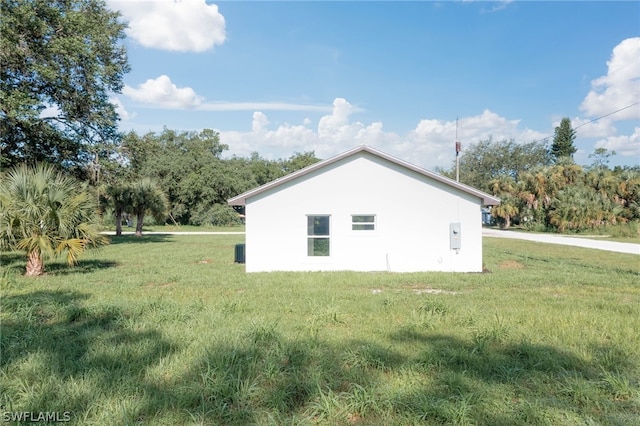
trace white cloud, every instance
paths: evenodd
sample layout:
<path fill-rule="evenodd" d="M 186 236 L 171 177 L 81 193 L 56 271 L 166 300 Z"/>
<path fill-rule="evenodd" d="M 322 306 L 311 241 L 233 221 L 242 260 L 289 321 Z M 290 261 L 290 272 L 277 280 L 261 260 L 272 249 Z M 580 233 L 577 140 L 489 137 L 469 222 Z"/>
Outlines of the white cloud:
<path fill-rule="evenodd" d="M 139 42 L 142 46 L 171 51 L 187 51 L 202 52 L 210 49 L 215 45 L 220 45 L 224 43 L 226 37 L 225 30 L 225 18 L 219 12 L 216 4 L 208 4 L 203 0 L 158 0 L 132 1 L 112 0 L 108 3 L 115 9 L 119 10 L 128 22 L 129 27 L 126 31 L 127 35 Z"/>
<path fill-rule="evenodd" d="M 265 110 L 330 112 L 332 108 L 326 105 L 314 105 L 279 102 L 205 102 L 204 97 L 200 96 L 190 87 L 178 88 L 167 75 L 162 75 L 154 79 L 149 79 L 136 88 L 126 85 L 121 93 L 134 100 L 146 104 L 153 108 L 174 109 L 196 109 L 202 111 L 248 111 Z M 353 111 L 359 111 L 359 108 L 352 107 Z"/>
<path fill-rule="evenodd" d="M 599 77 L 591 82 L 592 88 L 579 108 L 589 116 L 594 117 L 605 115 L 638 102 L 640 98 L 640 37 L 625 39 L 613 49 L 611 58 L 607 63 L 608 68 L 607 75 Z M 640 119 L 640 104 L 610 116 L 614 120 Z"/>
<path fill-rule="evenodd" d="M 461 142 L 463 150 L 461 155 L 464 155 L 465 147 L 471 144 L 490 138 L 495 140 L 510 139 L 525 143 L 544 138 L 544 134 L 527 128 L 522 130 L 518 128 L 520 120 L 509 120 L 489 110 L 484 110 L 480 115 L 459 118 L 456 124 L 455 120 L 424 119 L 419 122 L 415 129 L 408 133 L 403 144 L 397 146 L 395 150 L 405 159 L 430 168 L 440 167 L 448 169 L 455 158 L 455 144 L 457 132 L 457 140 Z"/>
<path fill-rule="evenodd" d="M 572 127 L 577 130 L 579 138 L 599 138 L 593 146 L 597 148 L 604 148 L 615 151 L 622 156 L 640 158 L 640 132 L 637 126 L 631 135 L 618 135 L 618 130 L 615 126 L 616 122 L 624 131 L 632 131 L 628 124 L 636 125 L 640 119 L 640 53 L 640 36 L 623 40 L 613 49 L 611 57 L 607 64 L 607 74 L 591 81 L 591 89 L 581 104 L 579 109 L 586 114 L 587 118 L 576 118 L 572 120 Z M 591 120 L 602 117 L 593 122 Z"/>
<path fill-rule="evenodd" d="M 231 154 L 245 156 L 253 152 L 259 152 L 264 158 L 281 158 L 290 156 L 294 152 L 310 151 L 317 149 L 318 137 L 315 132 L 304 125 L 295 125 L 283 124 L 275 130 L 270 130 L 265 127 L 270 123 L 262 112 L 255 112 L 252 121 L 252 130 L 248 132 L 228 131 L 221 131 L 221 140 L 231 148 Z"/>
<path fill-rule="evenodd" d="M 430 169 L 437 167 L 448 169 L 454 160 L 455 153 L 454 146 L 456 131 L 456 122 L 433 119 L 425 119 L 420 121 L 415 128 L 404 135 L 385 131 L 382 122 L 365 123 L 351 120 L 351 115 L 360 110 L 344 99 L 338 98 L 333 101 L 333 109 L 331 113 L 321 117 L 316 128 L 311 127 L 311 120 L 305 118 L 302 125 L 294 125 L 284 124 L 270 130 L 268 117 L 262 112 L 254 112 L 252 122 L 252 130 L 248 132 L 221 131 L 221 139 L 230 146 L 230 154 L 247 155 L 255 151 L 268 158 L 288 157 L 295 151 L 314 151 L 319 158 L 327 158 L 364 143 L 373 146 L 395 155 L 405 160 Z M 491 136 L 495 139 L 514 138 L 518 141 L 527 142 L 545 137 L 541 133 L 528 129 L 518 130 L 519 120 L 509 120 L 490 111 L 486 110 L 479 115 L 461 118 L 458 122 L 458 132 L 463 145 L 474 143 Z"/>
<path fill-rule="evenodd" d="M 606 117 L 599 120 L 594 121 L 577 117 L 571 120 L 572 128 L 577 130 L 577 135 L 581 138 L 601 138 L 616 134 L 618 130 L 613 126 L 614 121 L 610 117 Z M 554 128 L 560 124 L 560 120 L 559 120 L 553 124 Z"/>
<path fill-rule="evenodd" d="M 420 121 L 417 126 L 410 134 L 411 138 L 417 141 L 439 141 L 452 146 L 456 139 L 456 132 L 458 136 L 457 140 L 468 143 L 474 142 L 491 137 L 495 139 L 502 139 L 519 138 L 521 132 L 518 128 L 519 120 L 508 120 L 489 110 L 484 110 L 481 114 L 474 116 L 460 118 L 457 122 L 455 120 L 447 121 L 435 119 L 425 119 Z M 536 139 L 540 137 L 538 134 L 532 134 L 532 139 Z"/>
<path fill-rule="evenodd" d="M 134 100 L 144 103 L 153 104 L 157 107 L 183 109 L 196 107 L 201 104 L 202 98 L 196 94 L 194 90 L 190 87 L 178 88 L 167 75 L 162 75 L 155 79 L 150 79 L 139 85 L 137 89 L 125 85 L 122 93 Z"/>
<path fill-rule="evenodd" d="M 502 0 L 504 1 L 500 1 L 490 9 L 490 12 L 496 12 L 502 10 L 503 10 L 514 0 Z"/>
<path fill-rule="evenodd" d="M 500 0 L 498 1 L 487 2 L 493 7 L 487 9 L 486 7 L 482 7 L 481 11 L 484 13 L 488 13 L 497 12 L 502 10 L 506 8 L 509 4 L 513 2 L 513 0 Z M 476 3 L 480 0 L 462 0 L 462 3 Z M 486 1 L 482 0 L 483 5 Z M 438 2 L 434 4 L 439 5 Z"/>
<path fill-rule="evenodd" d="M 595 144 L 595 148 L 605 148 L 610 151 L 615 151 L 618 155 L 634 157 L 637 159 L 640 158 L 640 127 L 635 127 L 635 130 L 633 134 L 629 136 L 611 136 L 605 139 L 599 141 Z"/>
<path fill-rule="evenodd" d="M 120 120 L 125 121 L 129 120 L 135 117 L 136 113 L 129 113 L 125 108 L 123 104 L 119 98 L 109 98 L 109 102 L 113 104 L 117 113 L 118 113 Z"/>
<path fill-rule="evenodd" d="M 265 131 L 265 127 L 270 123 L 267 117 L 264 113 L 260 112 L 254 112 L 253 116 L 252 125 L 252 129 L 254 133 L 264 133 Z"/>
<path fill-rule="evenodd" d="M 354 107 L 343 98 L 336 98 L 333 103 L 333 110 L 331 115 L 324 116 L 320 119 L 318 127 L 318 132 L 320 136 L 328 136 L 336 133 L 349 131 L 343 127 L 349 126 L 349 117 L 354 111 Z"/>

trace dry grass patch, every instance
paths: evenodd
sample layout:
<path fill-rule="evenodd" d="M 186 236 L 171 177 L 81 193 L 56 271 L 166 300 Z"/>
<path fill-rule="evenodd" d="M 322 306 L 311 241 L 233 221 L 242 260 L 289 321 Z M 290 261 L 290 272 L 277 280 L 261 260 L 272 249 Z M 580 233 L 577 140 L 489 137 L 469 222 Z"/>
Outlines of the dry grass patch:
<path fill-rule="evenodd" d="M 524 269 L 525 267 L 523 264 L 517 261 L 513 260 L 507 260 L 505 261 L 504 261 L 499 264 L 499 268 L 502 270 L 513 270 Z"/>

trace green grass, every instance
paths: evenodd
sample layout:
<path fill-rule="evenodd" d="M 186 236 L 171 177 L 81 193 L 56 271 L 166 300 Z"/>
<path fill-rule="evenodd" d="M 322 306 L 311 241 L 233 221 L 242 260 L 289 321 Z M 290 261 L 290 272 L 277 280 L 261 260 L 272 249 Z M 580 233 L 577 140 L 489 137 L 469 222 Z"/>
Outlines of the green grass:
<path fill-rule="evenodd" d="M 245 232 L 245 225 L 229 226 L 205 226 L 183 225 L 175 225 L 165 224 L 163 225 L 144 225 L 143 229 L 143 233 L 146 232 Z M 135 232 L 135 227 L 122 226 L 123 232 Z M 107 231 L 115 231 L 115 226 L 111 225 L 107 226 Z"/>
<path fill-rule="evenodd" d="M 3 253 L 1 281 L 0 412 L 71 412 L 71 424 L 103 425 L 248 424 L 367 424 L 459 424 L 514 425 L 637 424 L 640 412 L 640 264 L 638 256 L 504 239 L 485 239 L 485 265 L 488 272 L 482 274 L 298 273 L 245 274 L 242 265 L 233 264 L 234 244 L 244 241 L 242 235 L 189 236 L 149 235 L 140 239 L 127 236 L 112 240 L 112 244 L 85 257 L 73 270 L 61 263 L 47 264 L 48 275 L 34 280 L 19 276 L 25 263 L 21 254 Z"/>

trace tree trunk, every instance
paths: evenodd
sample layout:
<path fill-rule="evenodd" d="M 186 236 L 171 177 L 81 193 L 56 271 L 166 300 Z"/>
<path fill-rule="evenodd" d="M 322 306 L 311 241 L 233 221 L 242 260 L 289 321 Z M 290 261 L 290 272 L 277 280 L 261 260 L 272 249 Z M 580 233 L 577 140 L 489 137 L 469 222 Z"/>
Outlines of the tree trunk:
<path fill-rule="evenodd" d="M 115 222 L 116 220 L 116 236 L 121 236 L 122 234 L 122 216 L 123 216 L 121 211 L 120 211 L 116 213 Z"/>
<path fill-rule="evenodd" d="M 25 276 L 41 276 L 44 272 L 44 264 L 40 254 L 38 250 L 33 250 L 27 254 L 27 260 Z"/>
<path fill-rule="evenodd" d="M 139 213 L 141 214 L 137 214 L 135 236 L 140 237 L 142 236 L 143 223 L 144 217 L 144 213 Z"/>

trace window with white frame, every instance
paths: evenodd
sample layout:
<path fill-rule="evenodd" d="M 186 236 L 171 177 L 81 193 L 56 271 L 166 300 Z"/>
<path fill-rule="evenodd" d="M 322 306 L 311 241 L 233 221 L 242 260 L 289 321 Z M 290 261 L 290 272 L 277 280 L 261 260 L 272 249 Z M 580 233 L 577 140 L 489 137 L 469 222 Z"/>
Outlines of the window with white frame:
<path fill-rule="evenodd" d="M 352 230 L 357 231 L 370 231 L 375 230 L 375 223 L 376 215 L 352 215 Z"/>
<path fill-rule="evenodd" d="M 330 215 L 307 215 L 307 240 L 308 256 L 330 256 Z"/>

